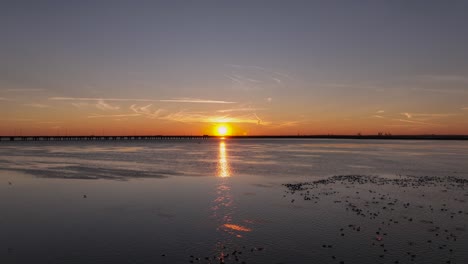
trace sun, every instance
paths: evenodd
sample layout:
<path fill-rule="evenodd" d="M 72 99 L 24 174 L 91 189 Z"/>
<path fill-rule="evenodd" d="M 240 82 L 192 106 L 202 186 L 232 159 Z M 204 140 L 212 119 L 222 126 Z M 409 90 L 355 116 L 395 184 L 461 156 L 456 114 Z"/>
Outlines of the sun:
<path fill-rule="evenodd" d="M 230 131 L 229 127 L 230 126 L 222 124 L 224 125 L 218 125 L 215 130 L 216 135 L 219 136 L 224 136 L 229 135 Z"/>

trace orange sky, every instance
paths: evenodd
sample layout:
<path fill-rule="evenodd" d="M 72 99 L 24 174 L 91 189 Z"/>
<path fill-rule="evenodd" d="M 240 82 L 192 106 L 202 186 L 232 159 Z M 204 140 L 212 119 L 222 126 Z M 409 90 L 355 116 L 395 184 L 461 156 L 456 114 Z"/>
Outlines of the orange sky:
<path fill-rule="evenodd" d="M 455 113 L 438 114 L 416 113 L 393 113 L 382 110 L 369 111 L 363 114 L 350 112 L 346 114 L 333 112 L 324 113 L 295 115 L 287 112 L 275 114 L 275 107 L 273 102 L 267 102 L 262 105 L 264 110 L 257 110 L 253 113 L 245 110 L 236 104 L 229 104 L 230 112 L 219 112 L 227 109 L 224 105 L 208 106 L 197 104 L 197 108 L 211 108 L 205 111 L 198 110 L 192 111 L 187 110 L 172 112 L 168 110 L 149 110 L 151 107 L 142 110 L 130 102 L 128 107 L 125 103 L 109 102 L 106 110 L 100 109 L 99 102 L 87 102 L 77 106 L 70 102 L 59 102 L 51 101 L 48 106 L 35 107 L 22 105 L 16 112 L 11 111 L 2 121 L 0 125 L 0 135 L 160 135 L 215 135 L 217 125 L 223 124 L 229 126 L 231 135 L 276 135 L 319 134 L 376 134 L 380 132 L 395 134 L 467 134 L 466 114 L 463 109 Z M 19 104 L 19 100 L 6 102 L 11 105 Z M 213 107 L 219 110 L 211 110 Z"/>
<path fill-rule="evenodd" d="M 110 5 L 95 1 L 68 1 L 46 2 L 34 6 L 11 0 L 0 8 L 0 135 L 109 135 L 136 134 L 192 135 L 212 134 L 216 124 L 229 123 L 235 135 L 360 134 L 468 134 L 468 35 L 466 31 L 468 1 L 426 1 L 417 4 L 398 1 L 370 1 L 359 3 L 352 1 L 285 1 L 266 6 L 256 1 L 219 1 L 209 4 L 188 2 L 182 5 L 171 1 L 121 2 Z"/>

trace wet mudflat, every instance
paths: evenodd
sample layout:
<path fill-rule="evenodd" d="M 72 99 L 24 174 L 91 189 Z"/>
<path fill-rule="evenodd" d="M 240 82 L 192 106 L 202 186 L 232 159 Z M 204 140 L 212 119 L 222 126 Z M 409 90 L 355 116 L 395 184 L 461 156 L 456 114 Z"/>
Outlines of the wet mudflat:
<path fill-rule="evenodd" d="M 432 177 L 396 175 L 392 177 L 353 175 L 342 175 L 309 182 L 283 184 L 288 189 L 283 197 L 290 199 L 290 203 L 298 203 L 309 202 L 315 204 L 322 203 L 329 204 L 333 203 L 340 205 L 346 215 L 354 213 L 355 217 L 349 219 L 347 224 L 338 226 L 334 233 L 330 233 L 330 238 L 324 241 L 322 248 L 327 251 L 331 258 L 341 263 L 361 263 L 367 259 L 373 259 L 377 263 L 464 263 L 466 259 L 466 225 L 468 221 L 468 207 L 466 203 L 468 196 L 468 180 L 455 177 Z M 360 246 L 354 249 L 354 257 L 342 256 L 343 247 L 349 248 L 353 242 Z"/>
<path fill-rule="evenodd" d="M 62 143 L 16 143 L 0 145 L 0 263 L 364 263 L 467 263 L 468 183 L 468 146 L 465 142 L 316 140 L 210 140 L 202 142 Z"/>

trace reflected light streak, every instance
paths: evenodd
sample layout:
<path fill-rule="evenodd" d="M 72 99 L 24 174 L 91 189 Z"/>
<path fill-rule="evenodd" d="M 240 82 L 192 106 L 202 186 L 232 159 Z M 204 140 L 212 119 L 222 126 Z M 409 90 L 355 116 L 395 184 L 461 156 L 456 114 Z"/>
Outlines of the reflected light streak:
<path fill-rule="evenodd" d="M 220 177 L 224 178 L 226 177 L 230 177 L 231 175 L 230 167 L 227 158 L 226 145 L 224 141 L 221 141 L 219 147 L 219 154 L 218 161 L 217 176 Z"/>
<path fill-rule="evenodd" d="M 211 208 L 212 212 L 212 216 L 217 220 L 217 230 L 220 231 L 220 239 L 217 245 L 217 250 L 220 250 L 220 258 L 224 259 L 224 245 L 234 243 L 233 238 L 237 239 L 242 238 L 245 233 L 252 231 L 252 228 L 234 223 L 237 221 L 234 216 L 236 207 L 229 183 L 231 179 L 232 173 L 229 163 L 226 147 L 227 143 L 222 139 L 219 143 L 219 147 L 217 168 L 216 175 L 219 179 L 219 182 L 216 188 L 216 197 L 213 201 L 213 204 Z"/>
<path fill-rule="evenodd" d="M 234 230 L 239 231 L 246 232 L 248 232 L 253 231 L 251 229 L 246 227 L 234 224 L 224 224 L 224 227 Z"/>

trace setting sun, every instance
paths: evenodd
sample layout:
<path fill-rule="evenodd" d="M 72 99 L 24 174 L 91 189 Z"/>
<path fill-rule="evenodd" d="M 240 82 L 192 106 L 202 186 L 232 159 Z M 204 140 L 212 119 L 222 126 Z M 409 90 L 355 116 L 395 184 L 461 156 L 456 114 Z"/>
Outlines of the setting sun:
<path fill-rule="evenodd" d="M 217 136 L 224 136 L 229 135 L 229 127 L 226 125 L 220 125 L 216 127 L 215 132 Z"/>

